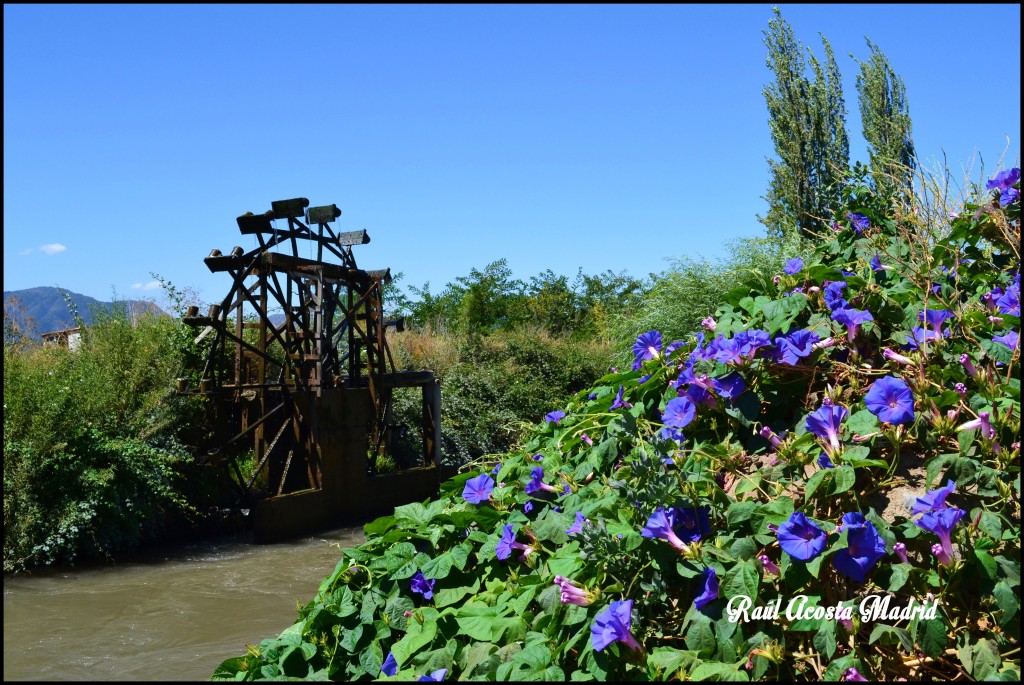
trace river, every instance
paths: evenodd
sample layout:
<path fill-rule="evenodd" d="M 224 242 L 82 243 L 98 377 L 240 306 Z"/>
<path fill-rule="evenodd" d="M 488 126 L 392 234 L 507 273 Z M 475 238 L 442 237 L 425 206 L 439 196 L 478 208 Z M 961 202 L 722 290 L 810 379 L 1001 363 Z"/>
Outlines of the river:
<path fill-rule="evenodd" d="M 333 570 L 340 556 L 339 547 L 352 547 L 364 541 L 362 526 L 344 528 L 293 541 L 271 545 L 254 545 L 241 542 L 204 543 L 149 553 L 135 560 L 110 566 L 50 571 L 4 578 L 4 680 L 207 680 L 222 660 L 245 654 L 245 644 L 276 636 L 296 620 L 296 602 L 304 604 L 314 597 L 323 578 Z"/>

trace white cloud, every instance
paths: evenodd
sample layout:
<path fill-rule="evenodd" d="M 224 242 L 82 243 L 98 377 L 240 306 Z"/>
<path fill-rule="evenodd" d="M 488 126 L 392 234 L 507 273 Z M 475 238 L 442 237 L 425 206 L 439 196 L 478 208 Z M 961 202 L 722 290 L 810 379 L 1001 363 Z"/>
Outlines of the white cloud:
<path fill-rule="evenodd" d="M 140 289 L 144 286 L 143 285 L 142 283 L 135 283 L 130 286 L 133 289 Z"/>
<path fill-rule="evenodd" d="M 47 244 L 41 245 L 38 249 L 48 255 L 53 255 L 67 250 L 67 247 L 65 245 L 58 243 Z"/>
<path fill-rule="evenodd" d="M 143 288 L 145 290 L 154 290 L 160 288 L 160 282 L 154 280 L 144 285 Z"/>

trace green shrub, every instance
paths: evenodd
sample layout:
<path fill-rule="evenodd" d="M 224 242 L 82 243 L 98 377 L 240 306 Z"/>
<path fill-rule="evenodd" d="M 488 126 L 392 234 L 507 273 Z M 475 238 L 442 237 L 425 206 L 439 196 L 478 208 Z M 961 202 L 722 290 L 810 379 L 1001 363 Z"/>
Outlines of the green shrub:
<path fill-rule="evenodd" d="M 483 455 L 507 451 L 519 440 L 525 429 L 559 404 L 564 397 L 577 391 L 608 368 L 609 347 L 600 343 L 577 341 L 550 335 L 542 330 L 520 328 L 513 331 L 500 331 L 487 336 L 448 336 L 417 332 L 402 333 L 391 338 L 397 364 L 406 369 L 432 369 L 441 381 L 442 409 L 442 461 L 447 464 L 460 465 Z M 410 426 L 419 426 L 421 410 L 418 397 L 409 395 L 396 400 L 396 422 Z"/>
<path fill-rule="evenodd" d="M 193 512 L 193 504 L 208 486 L 203 475 L 190 470 L 188 480 L 182 476 L 190 461 L 185 447 L 202 431 L 201 406 L 195 398 L 174 395 L 175 379 L 183 373 L 191 338 L 177 319 L 149 314 L 132 317 L 122 308 L 107 313 L 98 313 L 92 325 L 83 327 L 79 350 L 11 343 L 4 346 L 4 570 L 55 562 L 70 563 L 82 556 L 110 556 L 151 540 Z"/>

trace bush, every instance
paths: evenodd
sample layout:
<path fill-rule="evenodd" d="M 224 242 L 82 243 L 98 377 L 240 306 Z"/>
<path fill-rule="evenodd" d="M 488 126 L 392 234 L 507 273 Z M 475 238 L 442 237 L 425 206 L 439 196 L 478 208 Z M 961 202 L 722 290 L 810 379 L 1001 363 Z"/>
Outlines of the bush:
<path fill-rule="evenodd" d="M 532 428 L 521 447 L 495 460 L 483 460 L 444 484 L 438 500 L 406 505 L 366 526 L 367 542 L 347 550 L 291 628 L 217 667 L 213 678 L 562 680 L 759 679 L 812 680 L 1019 679 L 1020 503 L 1019 200 L 969 207 L 940 234 L 928 234 L 910 217 L 895 217 L 861 185 L 853 185 L 846 196 L 848 210 L 816 250 L 765 285 L 740 284 L 723 295 L 715 337 L 669 348 L 650 330 L 639 337 L 637 370 L 608 374 L 567 401 L 563 414 Z M 871 614 L 871 599 L 890 601 L 896 613 Z"/>
<path fill-rule="evenodd" d="M 460 465 L 483 455 L 507 451 L 520 439 L 529 424 L 535 423 L 568 395 L 574 393 L 607 368 L 608 347 L 599 343 L 572 342 L 537 329 L 520 328 L 514 331 L 500 331 L 487 336 L 448 336 L 417 332 L 407 332 L 391 337 L 397 365 L 405 369 L 430 369 L 440 378 L 442 393 L 442 460 L 445 464 Z M 396 422 L 412 426 L 419 426 L 419 399 L 410 395 L 396 400 Z"/>
<path fill-rule="evenodd" d="M 179 322 L 168 317 L 147 314 L 131 319 L 122 307 L 106 314 L 98 313 L 93 324 L 84 327 L 79 350 L 20 344 L 4 345 L 4 567 L 6 572 L 37 564 L 70 563 L 82 556 L 109 556 L 153 539 L 194 510 L 187 500 L 204 485 L 186 485 L 181 473 L 190 460 L 182 443 L 190 441 L 201 424 L 201 408 L 196 399 L 174 396 L 174 382 L 184 369 L 184 347 L 192 343 Z"/>

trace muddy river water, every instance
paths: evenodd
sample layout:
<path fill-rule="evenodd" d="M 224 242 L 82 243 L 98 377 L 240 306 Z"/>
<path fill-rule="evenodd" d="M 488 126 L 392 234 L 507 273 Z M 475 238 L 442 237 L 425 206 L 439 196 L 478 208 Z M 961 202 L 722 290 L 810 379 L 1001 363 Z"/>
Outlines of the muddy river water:
<path fill-rule="evenodd" d="M 339 547 L 355 546 L 364 540 L 361 525 L 275 545 L 254 545 L 236 541 L 192 545 L 161 552 L 150 552 L 139 559 L 110 566 L 53 571 L 4 578 L 4 680 L 207 680 L 222 660 L 245 654 L 245 644 L 276 636 L 296 620 L 296 602 L 304 604 L 314 597 L 322 579 L 333 570 L 340 556 Z"/>

